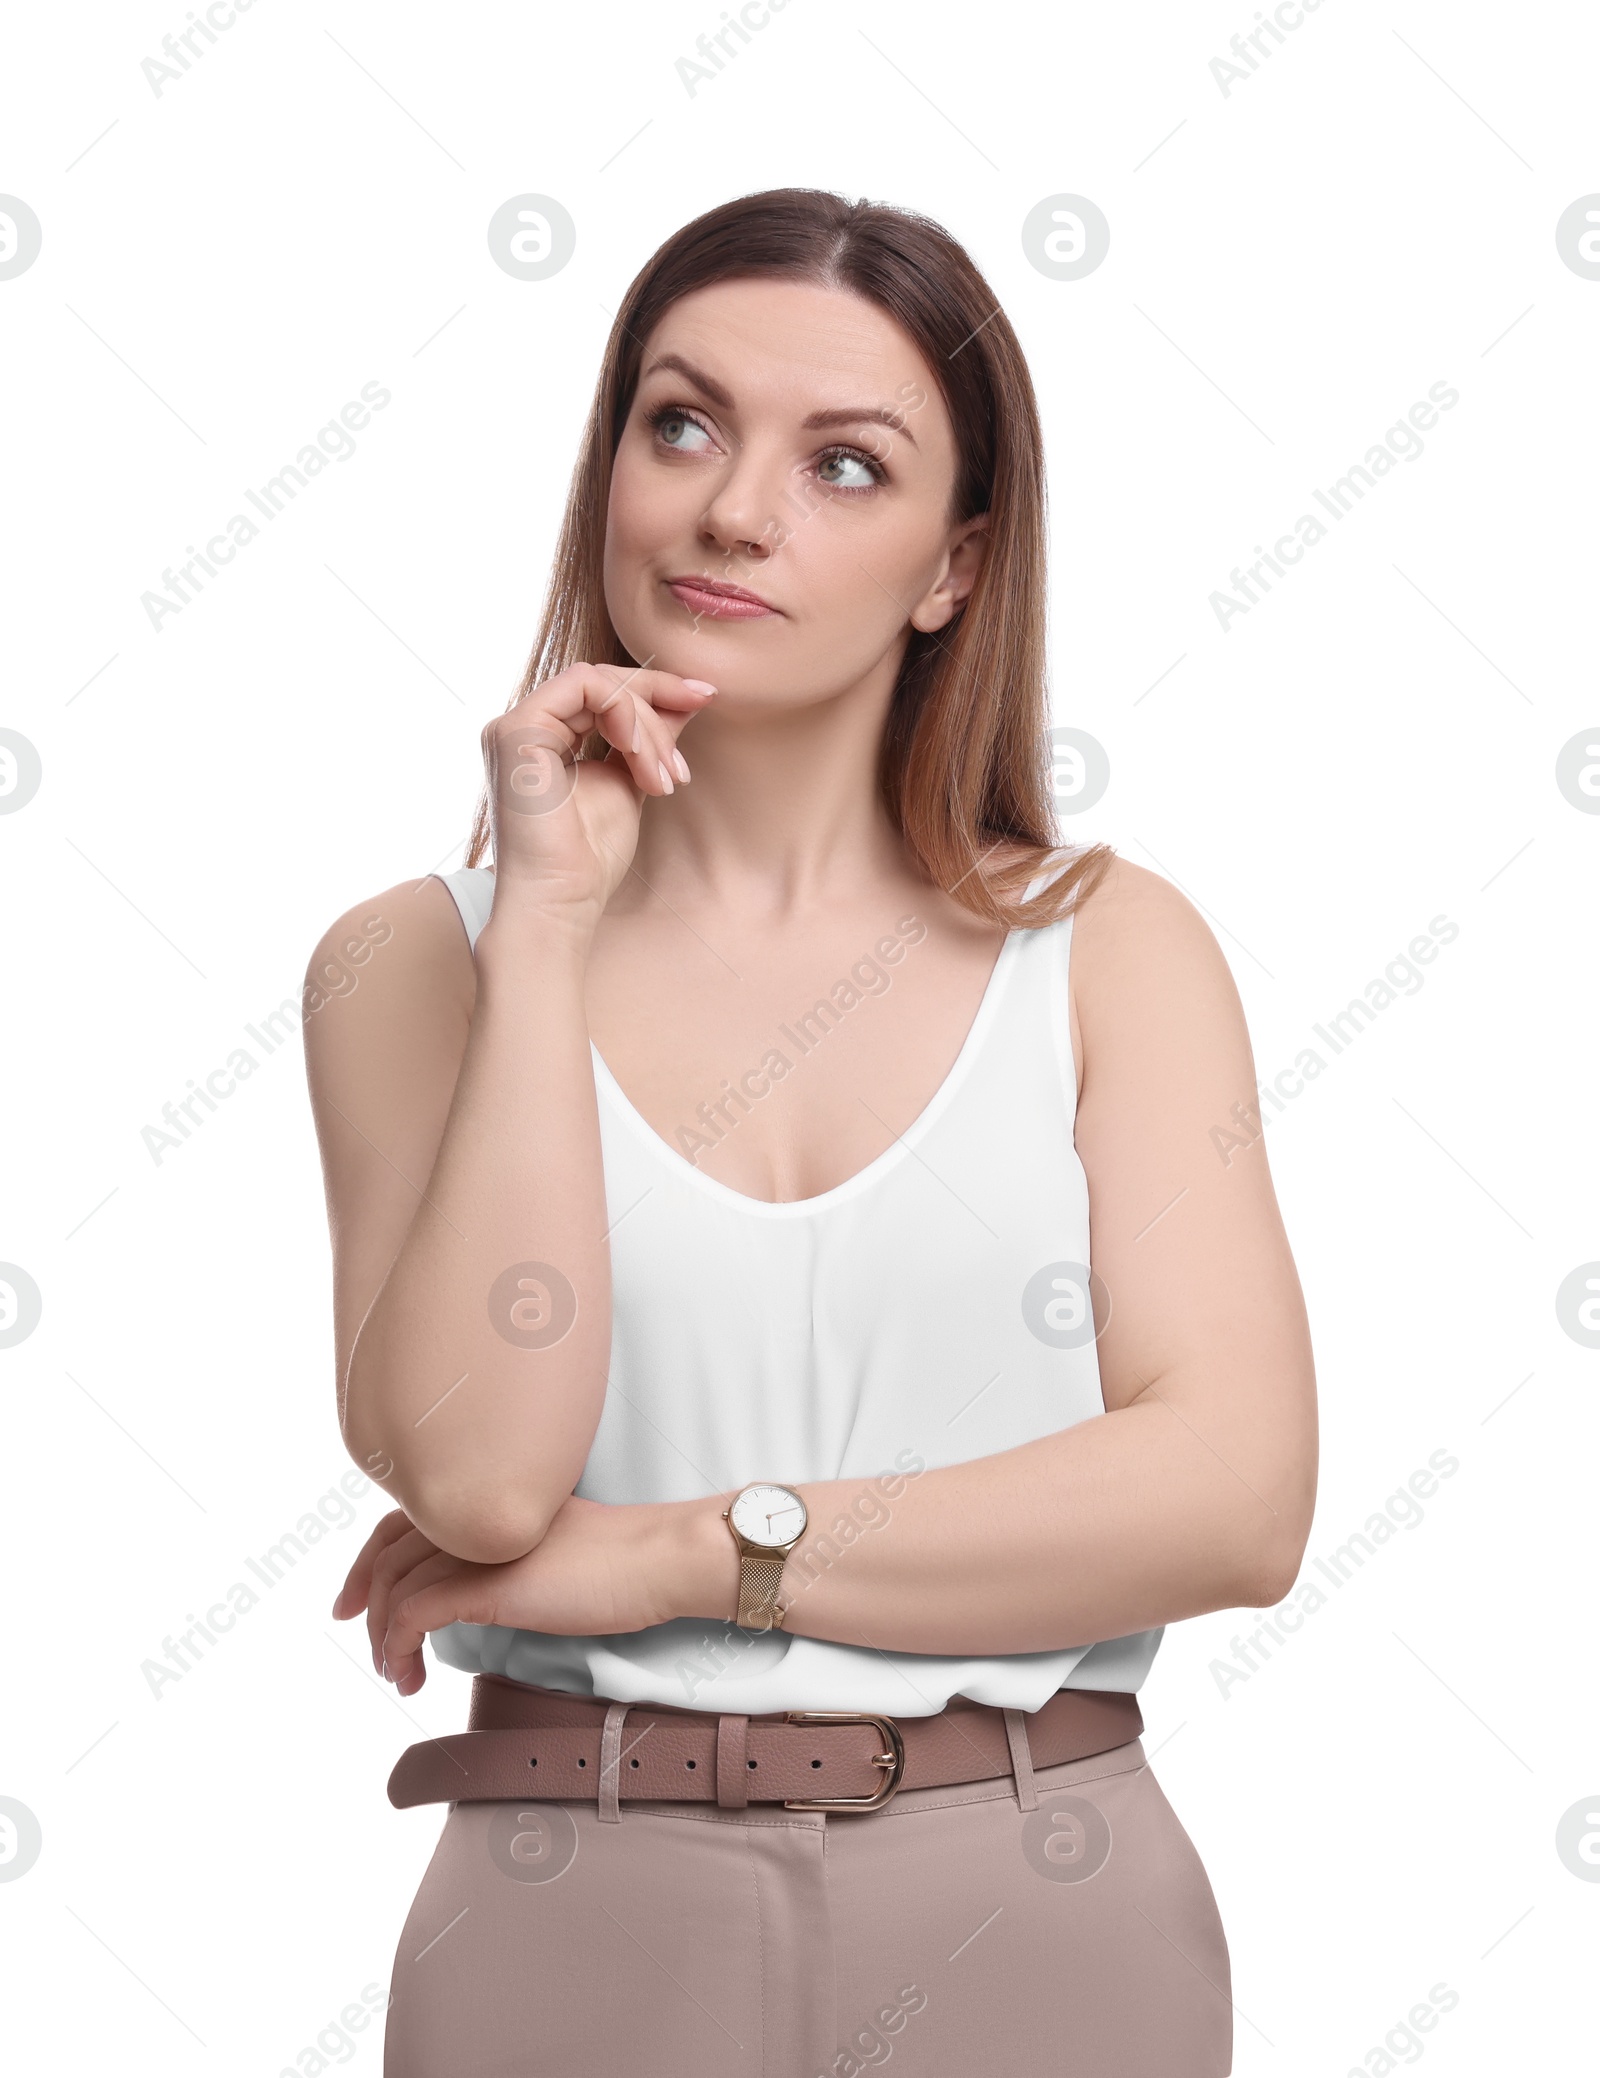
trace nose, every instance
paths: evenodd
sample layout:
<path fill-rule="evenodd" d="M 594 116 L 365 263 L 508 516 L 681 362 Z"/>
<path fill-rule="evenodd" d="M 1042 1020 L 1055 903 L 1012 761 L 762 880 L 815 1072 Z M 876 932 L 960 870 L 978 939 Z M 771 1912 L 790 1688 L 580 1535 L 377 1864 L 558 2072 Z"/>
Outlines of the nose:
<path fill-rule="evenodd" d="M 726 558 L 765 563 L 790 537 L 794 529 L 780 512 L 785 501 L 786 467 L 775 453 L 764 457 L 749 445 L 742 445 L 721 475 L 700 519 L 699 531 L 702 542 Z"/>

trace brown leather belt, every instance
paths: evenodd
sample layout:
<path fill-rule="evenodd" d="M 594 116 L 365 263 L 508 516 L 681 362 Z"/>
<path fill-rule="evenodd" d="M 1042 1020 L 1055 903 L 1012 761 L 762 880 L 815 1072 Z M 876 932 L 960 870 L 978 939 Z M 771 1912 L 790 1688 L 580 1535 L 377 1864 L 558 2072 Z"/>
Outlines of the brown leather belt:
<path fill-rule="evenodd" d="M 952 1785 L 1011 1775 L 1015 1764 L 1010 1718 L 1026 1732 L 1026 1752 L 1034 1769 L 1085 1758 L 1137 1739 L 1144 1725 L 1135 1694 L 1064 1688 L 1033 1713 L 1010 1712 L 957 1696 L 939 1714 L 896 1718 L 868 1712 L 786 1712 L 746 1717 L 653 1704 L 621 1705 L 482 1675 L 474 1678 L 468 1731 L 412 1745 L 400 1756 L 387 1787 L 396 1808 L 440 1801 L 605 1799 L 606 1794 L 629 1799 L 714 1802 L 727 1809 L 777 1801 L 789 1809 L 843 1811 L 880 1810 L 898 1790 Z"/>

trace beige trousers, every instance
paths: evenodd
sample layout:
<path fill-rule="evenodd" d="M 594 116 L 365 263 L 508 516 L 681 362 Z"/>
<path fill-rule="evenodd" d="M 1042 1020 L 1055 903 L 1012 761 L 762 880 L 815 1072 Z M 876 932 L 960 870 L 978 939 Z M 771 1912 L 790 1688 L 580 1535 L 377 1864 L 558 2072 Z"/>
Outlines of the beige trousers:
<path fill-rule="evenodd" d="M 854 2078 L 891 2064 L 896 2078 L 1058 2078 L 1226 2078 L 1233 2065 L 1228 1945 L 1205 1869 L 1136 1741 L 1088 1759 L 1039 1770 L 1020 1788 L 1013 1778 L 902 1793 L 880 1814 L 805 1814 L 776 1807 L 622 1802 L 620 1823 L 602 1823 L 593 1802 L 454 1804 L 399 1940 L 383 2072 L 395 2078 Z"/>

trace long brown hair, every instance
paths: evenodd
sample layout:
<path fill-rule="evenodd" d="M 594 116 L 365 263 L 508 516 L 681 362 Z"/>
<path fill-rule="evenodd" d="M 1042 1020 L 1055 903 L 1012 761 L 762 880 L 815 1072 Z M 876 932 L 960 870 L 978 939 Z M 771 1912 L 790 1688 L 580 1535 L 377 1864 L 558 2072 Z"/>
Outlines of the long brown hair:
<path fill-rule="evenodd" d="M 990 515 L 985 560 L 965 606 L 936 634 L 911 630 L 881 744 L 879 781 L 888 812 L 927 877 L 970 911 L 994 922 L 1033 928 L 1057 920 L 1097 883 L 1115 854 L 1103 843 L 1074 851 L 1059 842 L 1052 797 L 1046 669 L 1045 492 L 1041 434 L 1033 386 L 1019 342 L 971 257 L 941 226 L 921 214 L 808 188 L 784 188 L 743 196 L 699 216 L 668 239 L 634 279 L 613 322 L 571 486 L 538 634 L 512 705 L 573 661 L 631 664 L 606 611 L 602 578 L 606 512 L 612 466 L 637 386 L 645 341 L 669 307 L 690 291 L 731 278 L 776 277 L 854 292 L 883 310 L 914 342 L 938 379 L 959 453 L 951 522 Z M 465 862 L 476 865 L 489 845 L 487 798 L 480 802 Z M 1018 898 L 1046 868 L 1055 876 L 1030 903 Z M 608 747 L 594 734 L 584 753 L 604 755 Z"/>

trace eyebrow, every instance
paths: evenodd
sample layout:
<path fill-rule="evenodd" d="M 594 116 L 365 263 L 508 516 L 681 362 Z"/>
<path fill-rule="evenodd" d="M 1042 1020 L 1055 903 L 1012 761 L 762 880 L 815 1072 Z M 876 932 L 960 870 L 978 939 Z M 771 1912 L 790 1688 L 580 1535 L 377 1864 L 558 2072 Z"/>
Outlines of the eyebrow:
<path fill-rule="evenodd" d="M 903 435 L 915 449 L 917 443 L 907 424 L 905 411 L 879 406 L 838 407 L 811 412 L 801 422 L 803 429 L 814 430 L 853 425 L 880 423 Z M 734 401 L 730 393 L 720 384 L 675 352 L 658 356 L 643 373 L 641 380 L 658 372 L 675 371 L 683 375 L 723 410 L 733 410 Z"/>

